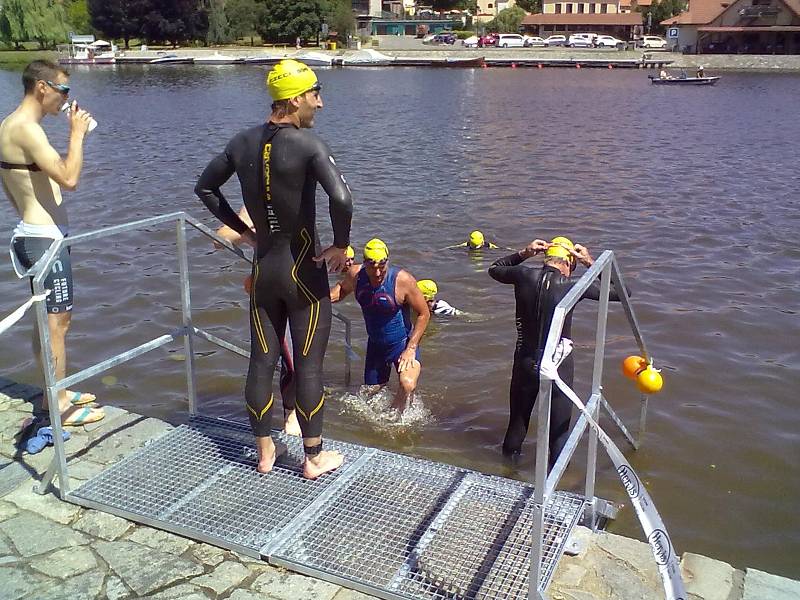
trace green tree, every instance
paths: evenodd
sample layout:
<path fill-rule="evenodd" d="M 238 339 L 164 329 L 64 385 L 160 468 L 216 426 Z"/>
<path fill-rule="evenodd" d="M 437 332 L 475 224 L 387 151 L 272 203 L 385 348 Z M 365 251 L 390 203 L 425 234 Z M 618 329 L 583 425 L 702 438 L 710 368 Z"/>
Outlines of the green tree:
<path fill-rule="evenodd" d="M 495 31 L 501 33 L 518 33 L 522 22 L 525 16 L 525 11 L 517 6 L 514 6 L 500 11 L 496 17 L 486 25 L 488 31 Z"/>
<path fill-rule="evenodd" d="M 200 0 L 158 0 L 151 3 L 150 11 L 144 15 L 140 29 L 147 40 L 168 41 L 175 46 L 184 41 L 204 39 L 208 30 L 209 23 L 207 6 Z"/>
<path fill-rule="evenodd" d="M 116 39 L 123 38 L 125 49 L 129 48 L 130 38 L 141 36 L 143 18 L 151 9 L 151 0 L 88 0 L 87 5 L 92 26 L 106 36 Z"/>
<path fill-rule="evenodd" d="M 525 11 L 529 13 L 540 13 L 542 9 L 542 4 L 541 0 L 517 0 L 515 5 L 521 8 Z"/>
<path fill-rule="evenodd" d="M 206 8 L 208 17 L 208 28 L 205 39 L 207 44 L 221 44 L 231 40 L 230 28 L 225 9 L 224 0 L 208 0 Z"/>
<path fill-rule="evenodd" d="M 75 33 L 82 34 L 88 33 L 92 31 L 91 20 L 88 10 L 87 0 L 72 0 L 66 4 L 67 21 L 71 28 Z"/>
<path fill-rule="evenodd" d="M 277 42 L 293 42 L 297 36 L 307 39 L 315 38 L 319 31 L 328 7 L 327 0 L 264 0 L 264 10 L 260 17 L 256 28 L 262 39 Z"/>
<path fill-rule="evenodd" d="M 686 9 L 686 4 L 685 0 L 654 0 L 651 6 L 645 7 L 639 7 L 643 17 L 643 22 L 646 28 L 648 21 L 648 15 L 650 15 L 651 25 L 651 32 L 659 31 L 663 31 L 664 27 L 660 25 L 661 21 L 665 20 L 682 12 Z"/>
<path fill-rule="evenodd" d="M 256 32 L 256 25 L 260 20 L 264 8 L 263 4 L 254 0 L 225 0 L 225 13 L 230 29 L 231 36 L 236 39 L 250 36 L 251 47 L 254 43 L 253 37 Z"/>
<path fill-rule="evenodd" d="M 2 5 L 2 13 L 0 13 L 0 36 L 7 42 L 13 43 L 18 49 L 23 41 L 37 41 L 42 49 L 67 40 L 68 27 L 64 8 L 60 1 L 52 0 L 5 0 Z"/>
<path fill-rule="evenodd" d="M 337 32 L 338 39 L 344 43 L 347 39 L 347 35 L 356 33 L 357 26 L 352 7 L 352 2 L 349 0 L 329 0 L 329 7 L 325 19 L 331 31 Z"/>

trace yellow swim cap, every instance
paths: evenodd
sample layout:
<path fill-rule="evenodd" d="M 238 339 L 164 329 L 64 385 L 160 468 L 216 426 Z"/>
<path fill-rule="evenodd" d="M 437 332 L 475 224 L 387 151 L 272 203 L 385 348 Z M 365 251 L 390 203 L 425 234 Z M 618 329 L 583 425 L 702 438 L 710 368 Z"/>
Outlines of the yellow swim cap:
<path fill-rule="evenodd" d="M 418 287 L 422 293 L 426 301 L 430 301 L 434 299 L 434 298 L 438 292 L 438 288 L 436 284 L 433 280 L 427 279 L 417 281 Z"/>
<path fill-rule="evenodd" d="M 351 245 L 346 248 L 346 258 L 351 259 L 355 258 L 355 252 Z"/>
<path fill-rule="evenodd" d="M 554 257 L 573 262 L 575 262 L 575 257 L 571 254 L 567 248 L 574 249 L 574 243 L 569 239 L 559 235 L 551 240 L 551 245 L 546 251 L 546 257 Z"/>
<path fill-rule="evenodd" d="M 272 99 L 276 101 L 293 98 L 313 89 L 320 89 L 316 74 L 304 63 L 291 59 L 284 59 L 277 63 L 267 75 L 266 84 Z"/>
<path fill-rule="evenodd" d="M 381 262 L 389 259 L 389 250 L 386 244 L 381 240 L 377 238 L 373 238 L 365 245 L 363 253 L 364 259 L 374 262 Z"/>
<path fill-rule="evenodd" d="M 475 230 L 470 233 L 467 245 L 470 248 L 475 249 L 479 248 L 484 245 L 485 241 L 483 234 L 479 230 Z"/>

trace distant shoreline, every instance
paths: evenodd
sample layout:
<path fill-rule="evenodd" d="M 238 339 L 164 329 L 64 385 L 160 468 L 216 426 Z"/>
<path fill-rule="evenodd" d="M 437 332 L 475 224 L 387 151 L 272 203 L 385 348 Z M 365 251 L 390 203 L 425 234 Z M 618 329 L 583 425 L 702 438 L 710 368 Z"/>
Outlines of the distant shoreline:
<path fill-rule="evenodd" d="M 540 59 L 641 59 L 643 50 L 579 50 L 562 48 L 468 49 L 457 46 L 451 47 L 434 47 L 398 49 L 379 48 L 372 48 L 389 56 L 422 59 L 461 58 L 478 57 L 524 60 L 528 61 Z M 800 72 L 800 55 L 690 55 L 648 50 L 651 59 L 673 61 L 669 69 L 693 69 L 702 64 L 706 71 L 745 71 Z M 356 50 L 327 51 L 312 47 L 299 49 L 272 47 L 229 46 L 210 48 L 182 48 L 158 50 L 183 56 L 202 57 L 217 53 L 232 56 L 293 56 L 307 52 L 317 52 L 342 58 L 354 54 Z M 40 58 L 57 59 L 57 53 L 49 51 L 0 51 L 0 66 L 19 66 Z M 158 56 L 156 49 L 143 52 L 136 50 L 127 50 L 125 56 Z"/>

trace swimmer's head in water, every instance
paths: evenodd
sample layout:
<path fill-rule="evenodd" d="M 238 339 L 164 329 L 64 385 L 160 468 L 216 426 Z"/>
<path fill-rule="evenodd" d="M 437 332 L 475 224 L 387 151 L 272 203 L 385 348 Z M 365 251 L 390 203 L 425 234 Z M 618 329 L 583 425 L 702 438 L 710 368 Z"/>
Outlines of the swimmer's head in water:
<path fill-rule="evenodd" d="M 432 280 L 428 279 L 418 280 L 417 285 L 426 301 L 433 301 L 438 292 L 438 288 L 436 283 Z"/>
<path fill-rule="evenodd" d="M 277 63 L 267 75 L 266 84 L 271 97 L 275 101 L 291 99 L 313 90 L 317 91 L 321 89 L 316 74 L 304 63 L 291 59 L 285 59 Z"/>
<path fill-rule="evenodd" d="M 365 245 L 363 253 L 364 260 L 374 263 L 386 262 L 389 257 L 389 250 L 387 245 L 381 240 L 377 238 L 373 238 Z"/>
<path fill-rule="evenodd" d="M 467 243 L 468 248 L 473 249 L 477 249 L 481 248 L 485 244 L 485 240 L 484 236 L 481 231 L 475 230 L 470 233 Z"/>
<path fill-rule="evenodd" d="M 559 235 L 551 240 L 551 246 L 546 251 L 546 259 L 557 259 L 568 263 L 573 267 L 575 266 L 576 260 L 570 251 L 570 249 L 574 249 L 574 244 L 570 239 Z"/>

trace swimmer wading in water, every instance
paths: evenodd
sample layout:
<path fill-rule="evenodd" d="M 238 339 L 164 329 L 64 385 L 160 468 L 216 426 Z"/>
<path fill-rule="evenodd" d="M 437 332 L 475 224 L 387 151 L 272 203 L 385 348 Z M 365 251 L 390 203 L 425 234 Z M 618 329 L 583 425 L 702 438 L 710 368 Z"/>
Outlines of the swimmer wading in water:
<path fill-rule="evenodd" d="M 294 346 L 293 356 L 296 376 L 296 407 L 306 455 L 304 475 L 311 479 L 341 466 L 343 458 L 338 452 L 322 451 L 323 402 L 322 367 L 332 321 L 325 261 L 333 272 L 345 268 L 352 213 L 352 194 L 327 145 L 311 131 L 316 111 L 323 107 L 317 75 L 301 62 L 283 59 L 267 74 L 267 86 L 273 101 L 269 122 L 240 132 L 231 139 L 224 151 L 209 163 L 194 190 L 211 212 L 255 247 L 250 302 L 251 355 L 245 391 L 246 408 L 259 450 L 258 471 L 265 473 L 271 470 L 277 453 L 271 437 L 272 381 L 288 319 Z M 334 237 L 333 244 L 320 253 L 316 253 L 316 209 L 315 196 L 317 181 L 322 185 L 330 200 L 330 215 Z M 235 172 L 240 182 L 244 204 L 255 226 L 255 233 L 237 215 L 219 189 Z"/>

